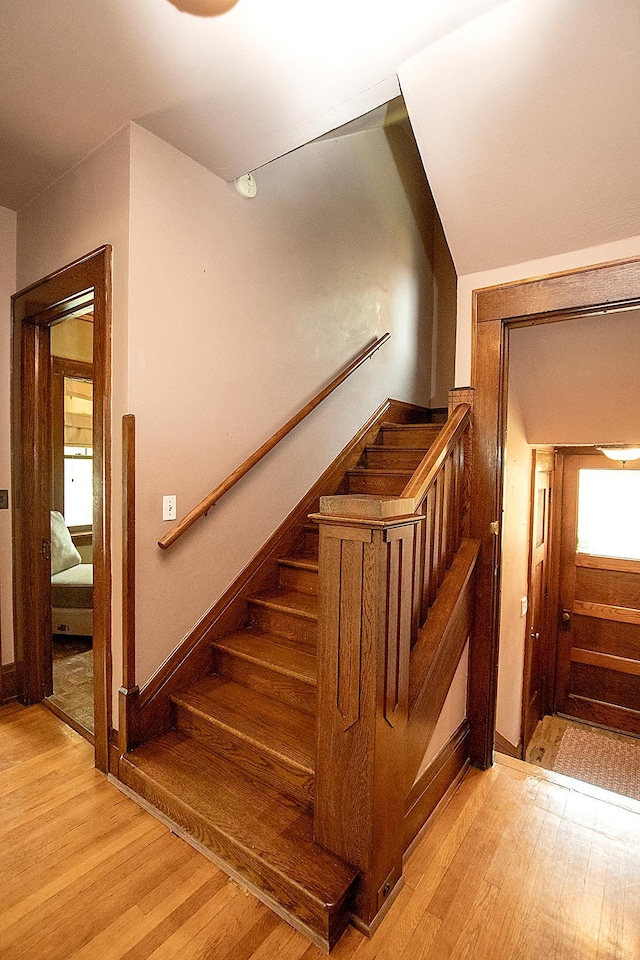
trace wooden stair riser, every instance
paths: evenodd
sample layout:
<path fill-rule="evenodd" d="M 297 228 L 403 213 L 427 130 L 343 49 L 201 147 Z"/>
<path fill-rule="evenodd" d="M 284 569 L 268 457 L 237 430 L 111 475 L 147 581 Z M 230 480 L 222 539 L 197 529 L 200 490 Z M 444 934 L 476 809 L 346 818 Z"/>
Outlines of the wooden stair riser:
<path fill-rule="evenodd" d="M 263 632 L 280 636 L 299 643 L 315 652 L 317 642 L 317 621 L 304 619 L 289 611 L 275 609 L 271 607 L 266 607 L 250 601 L 249 608 L 250 622 Z"/>
<path fill-rule="evenodd" d="M 200 815 L 199 811 L 176 796 L 161 784 L 148 778 L 124 757 L 120 761 L 119 777 L 124 783 L 171 820 L 178 824 L 191 837 L 204 846 L 217 858 L 223 861 L 244 880 L 263 891 L 304 927 L 308 928 L 313 937 L 323 943 L 326 949 L 334 946 L 348 923 L 348 913 L 343 902 L 327 907 L 308 895 L 300 886 L 289 881 L 285 869 L 279 870 L 263 861 L 259 852 L 239 842 L 224 829 L 224 824 L 219 826 Z"/>
<path fill-rule="evenodd" d="M 439 434 L 440 426 L 432 424 L 404 425 L 396 427 L 386 425 L 381 428 L 377 442 L 385 446 L 404 447 L 422 447 L 429 448 Z"/>
<path fill-rule="evenodd" d="M 373 446 L 366 450 L 364 467 L 378 470 L 383 469 L 409 471 L 415 470 L 428 451 L 428 447 L 417 448 Z"/>
<path fill-rule="evenodd" d="M 351 471 L 349 475 L 349 494 L 364 494 L 384 496 L 400 496 L 411 476 L 410 472 L 403 472 L 399 474 L 390 473 L 378 473 L 364 470 L 360 472 Z"/>
<path fill-rule="evenodd" d="M 286 589 L 290 589 L 313 595 L 317 595 L 318 591 L 318 572 L 312 570 L 297 568 L 286 564 L 286 562 L 279 562 L 279 585 Z"/>
<path fill-rule="evenodd" d="M 214 650 L 214 669 L 217 674 L 241 684 L 262 694 L 315 717 L 316 703 L 316 685 L 305 680 L 277 672 L 268 665 L 245 660 L 224 651 Z"/>
<path fill-rule="evenodd" d="M 306 556 L 317 558 L 318 556 L 318 551 L 319 539 L 318 528 L 316 524 L 311 524 L 306 526 L 305 527 L 303 533 L 303 551 Z"/>
<path fill-rule="evenodd" d="M 178 729 L 202 743 L 209 749 L 226 760 L 231 760 L 251 777 L 273 786 L 279 791 L 311 807 L 313 801 L 314 779 L 312 771 L 287 762 L 284 758 L 266 753 L 263 745 L 255 744 L 240 736 L 230 729 L 218 725 L 209 718 L 204 717 L 178 705 L 177 711 Z"/>

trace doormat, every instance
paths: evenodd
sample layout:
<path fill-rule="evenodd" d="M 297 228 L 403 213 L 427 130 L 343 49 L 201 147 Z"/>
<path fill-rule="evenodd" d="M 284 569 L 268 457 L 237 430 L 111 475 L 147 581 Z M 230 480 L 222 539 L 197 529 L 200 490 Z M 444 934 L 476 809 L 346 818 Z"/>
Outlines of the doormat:
<path fill-rule="evenodd" d="M 631 740 L 625 741 L 616 739 L 591 731 L 569 727 L 563 735 L 553 767 L 554 772 L 569 776 L 640 801 L 640 741 Z"/>

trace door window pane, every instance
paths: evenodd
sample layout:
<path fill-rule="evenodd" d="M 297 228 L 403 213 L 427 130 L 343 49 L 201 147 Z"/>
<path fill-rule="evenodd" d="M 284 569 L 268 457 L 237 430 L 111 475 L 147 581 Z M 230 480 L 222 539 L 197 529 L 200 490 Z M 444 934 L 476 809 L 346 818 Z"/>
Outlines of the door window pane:
<path fill-rule="evenodd" d="M 579 474 L 578 501 L 578 552 L 607 557 L 640 560 L 640 470 L 628 470 L 580 469 Z"/>

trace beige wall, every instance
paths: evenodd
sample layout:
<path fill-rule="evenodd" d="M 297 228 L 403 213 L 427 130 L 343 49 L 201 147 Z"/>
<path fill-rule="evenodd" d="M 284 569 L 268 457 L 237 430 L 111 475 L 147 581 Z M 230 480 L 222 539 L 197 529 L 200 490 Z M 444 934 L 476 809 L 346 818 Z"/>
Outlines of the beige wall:
<path fill-rule="evenodd" d="M 640 377 L 637 370 L 640 357 L 640 310 L 632 310 L 552 324 L 515 329 L 510 335 L 509 355 L 510 369 L 516 382 L 528 441 L 534 444 L 640 443 Z"/>
<path fill-rule="evenodd" d="M 527 618 L 522 615 L 521 601 L 528 593 L 529 541 L 532 453 L 526 437 L 523 417 L 514 380 L 510 377 L 508 395 L 507 428 L 504 465 L 504 494 L 502 526 L 502 552 L 500 626 L 500 641 L 496 730 L 514 745 L 520 741 L 524 655 Z"/>
<path fill-rule="evenodd" d="M 129 341 L 129 400 L 137 419 L 138 453 L 138 679 L 144 683 L 218 597 L 333 458 L 385 397 L 430 403 L 432 274 L 412 208 L 383 130 L 316 142 L 257 171 L 258 196 L 251 200 L 145 130 L 132 127 Z M 162 495 L 175 493 L 180 517 L 251 453 L 373 338 L 390 329 L 391 341 L 169 551 L 161 553 L 155 541 L 170 528 L 161 519 Z"/>
<path fill-rule="evenodd" d="M 18 286 L 23 287 L 106 243 L 113 245 L 113 349 L 112 450 L 112 543 L 113 604 L 113 677 L 116 691 L 121 679 L 121 417 L 127 410 L 127 374 L 128 254 L 129 213 L 129 130 L 127 126 L 18 213 Z"/>
<path fill-rule="evenodd" d="M 16 213 L 0 206 L 0 401 L 0 488 L 9 490 L 11 508 L 10 426 L 10 296 L 16 292 Z M 0 620 L 1 660 L 2 664 L 14 661 L 13 645 L 11 513 L 11 509 L 0 511 Z"/>

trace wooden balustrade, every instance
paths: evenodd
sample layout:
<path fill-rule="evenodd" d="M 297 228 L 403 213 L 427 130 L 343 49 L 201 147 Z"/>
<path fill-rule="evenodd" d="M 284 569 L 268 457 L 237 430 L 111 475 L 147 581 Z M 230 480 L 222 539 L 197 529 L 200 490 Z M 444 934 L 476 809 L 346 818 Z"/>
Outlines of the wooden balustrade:
<path fill-rule="evenodd" d="M 409 769 L 414 777 L 415 755 L 423 757 L 468 636 L 473 612 L 472 577 L 478 551 L 476 543 L 465 539 L 466 529 L 471 404 L 459 403 L 399 497 L 350 495 L 321 498 L 320 512 L 313 517 L 319 524 L 320 608 L 318 650 L 318 733 L 314 827 L 317 841 L 358 868 L 361 874 L 353 913 L 362 929 L 374 930 L 402 885 L 402 858 L 405 851 L 405 807 L 411 783 L 406 783 Z M 413 703 L 419 714 L 410 724 Z"/>
<path fill-rule="evenodd" d="M 251 456 L 247 459 L 207 496 L 188 513 L 162 538 L 158 542 L 159 548 L 166 549 L 173 543 L 202 516 L 206 514 L 210 508 L 243 477 L 290 432 L 299 424 L 325 399 L 382 346 L 390 339 L 391 334 L 387 332 L 362 352 L 325 387 Z"/>

